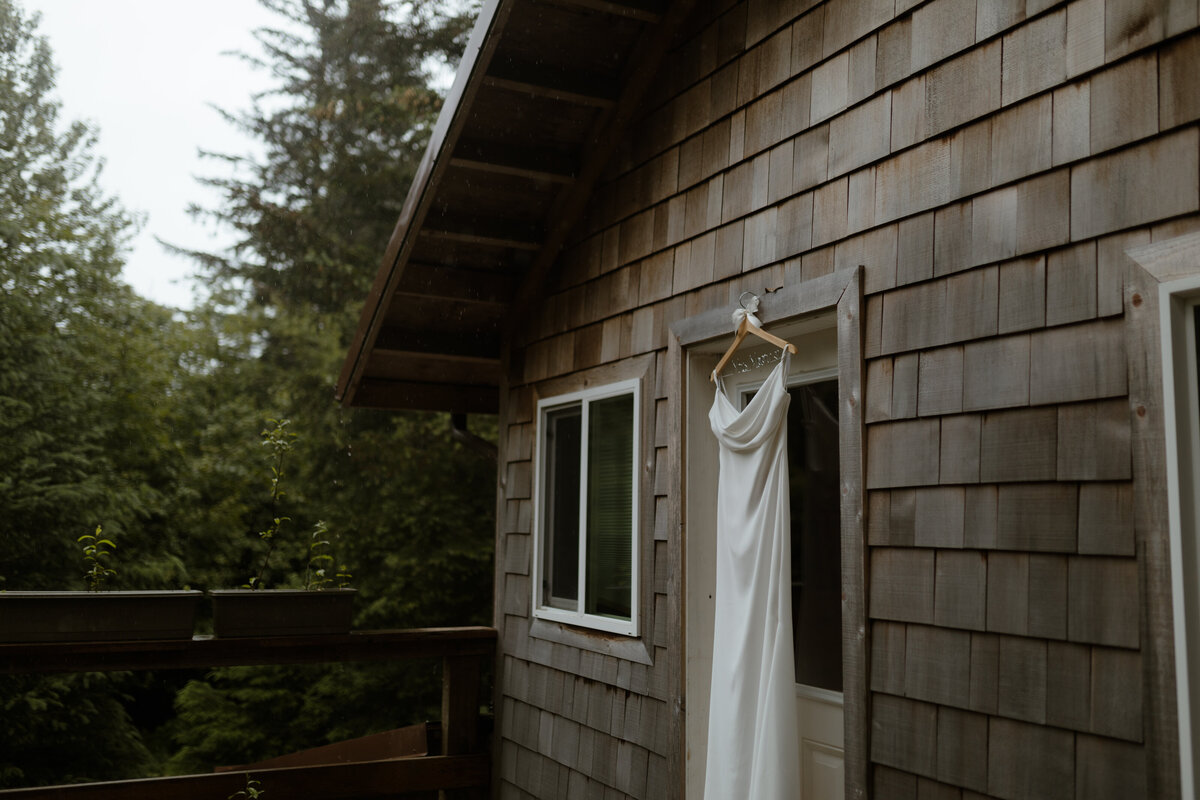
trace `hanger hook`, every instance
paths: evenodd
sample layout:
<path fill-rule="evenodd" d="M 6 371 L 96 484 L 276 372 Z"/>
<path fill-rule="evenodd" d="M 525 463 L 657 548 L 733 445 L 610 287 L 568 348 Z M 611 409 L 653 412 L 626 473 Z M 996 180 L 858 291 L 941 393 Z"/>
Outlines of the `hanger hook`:
<path fill-rule="evenodd" d="M 747 290 L 740 295 L 738 302 L 741 307 L 748 312 L 754 313 L 758 310 L 759 298 L 753 291 Z M 747 306 L 744 298 L 748 295 L 750 296 L 752 301 L 751 306 Z"/>

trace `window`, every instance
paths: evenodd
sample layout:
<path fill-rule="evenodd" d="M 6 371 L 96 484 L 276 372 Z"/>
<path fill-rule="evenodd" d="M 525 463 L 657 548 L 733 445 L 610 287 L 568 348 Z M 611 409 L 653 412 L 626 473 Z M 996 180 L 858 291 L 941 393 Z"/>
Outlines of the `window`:
<path fill-rule="evenodd" d="M 616 633 L 636 635 L 637 601 L 638 440 L 639 382 L 635 380 L 540 400 L 538 404 L 535 491 L 534 616 Z"/>

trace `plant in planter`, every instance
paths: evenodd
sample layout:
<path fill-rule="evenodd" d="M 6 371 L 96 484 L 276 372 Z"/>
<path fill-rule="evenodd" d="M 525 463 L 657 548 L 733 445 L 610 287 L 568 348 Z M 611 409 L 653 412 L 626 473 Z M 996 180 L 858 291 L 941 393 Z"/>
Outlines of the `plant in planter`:
<path fill-rule="evenodd" d="M 291 420 L 270 418 L 268 427 L 261 432 L 262 444 L 270 450 L 270 516 L 268 526 L 257 535 L 267 545 L 257 571 L 241 589 L 212 591 L 215 636 L 221 637 L 346 633 L 350 628 L 355 590 L 344 586 L 350 576 L 343 568 L 332 576 L 327 575 L 334 561 L 325 523 L 318 522 L 311 537 L 304 589 L 264 589 L 270 570 L 271 559 L 281 538 L 280 533 L 293 520 L 280 511 L 281 500 L 285 497 L 284 484 L 286 455 L 291 451 L 296 435 L 287 430 Z"/>
<path fill-rule="evenodd" d="M 107 581 L 116 575 L 116 571 L 105 565 L 106 560 L 115 553 L 116 545 L 111 539 L 102 538 L 103 530 L 102 526 L 98 524 L 94 534 L 85 534 L 79 537 L 76 541 L 82 544 L 83 556 L 89 568 L 84 575 L 89 591 L 94 592 L 101 591 Z"/>
<path fill-rule="evenodd" d="M 185 639 L 192 637 L 197 606 L 204 593 L 197 591 L 104 591 L 106 584 L 118 574 L 109 563 L 118 547 L 111 538 L 104 537 L 102 526 L 98 525 L 93 533 L 78 537 L 86 567 L 83 578 L 89 591 L 10 591 L 0 593 L 0 642 L 44 642 Z"/>
<path fill-rule="evenodd" d="M 261 784 L 258 780 L 252 779 L 247 774 L 246 784 L 244 788 L 228 796 L 227 800 L 255 800 L 266 796 L 266 792 L 261 788 Z"/>

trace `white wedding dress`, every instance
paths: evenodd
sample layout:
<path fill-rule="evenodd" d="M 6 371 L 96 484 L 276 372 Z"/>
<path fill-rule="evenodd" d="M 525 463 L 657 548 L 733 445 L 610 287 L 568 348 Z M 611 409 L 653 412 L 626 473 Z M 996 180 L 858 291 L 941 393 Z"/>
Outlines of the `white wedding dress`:
<path fill-rule="evenodd" d="M 719 385 L 708 417 L 720 447 L 717 521 L 716 606 L 704 800 L 798 800 L 799 794 L 798 742 L 791 614 L 789 481 L 787 459 L 787 411 L 790 398 L 785 385 L 789 358 L 785 350 L 779 363 L 744 410 L 738 410 Z"/>

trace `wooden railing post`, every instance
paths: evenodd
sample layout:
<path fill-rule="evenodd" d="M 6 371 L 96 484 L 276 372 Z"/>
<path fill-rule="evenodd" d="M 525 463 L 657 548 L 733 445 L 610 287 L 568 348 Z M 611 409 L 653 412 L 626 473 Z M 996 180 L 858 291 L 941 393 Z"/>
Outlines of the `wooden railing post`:
<path fill-rule="evenodd" d="M 443 660 L 442 741 L 442 755 L 463 755 L 477 752 L 479 745 L 479 706 L 478 702 L 481 665 L 479 656 L 445 656 Z M 476 789 L 440 792 L 440 796 L 449 800 L 462 800 L 486 797 L 485 791 Z"/>

